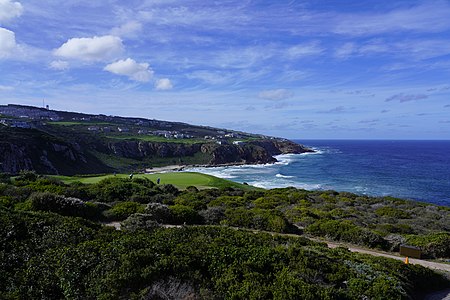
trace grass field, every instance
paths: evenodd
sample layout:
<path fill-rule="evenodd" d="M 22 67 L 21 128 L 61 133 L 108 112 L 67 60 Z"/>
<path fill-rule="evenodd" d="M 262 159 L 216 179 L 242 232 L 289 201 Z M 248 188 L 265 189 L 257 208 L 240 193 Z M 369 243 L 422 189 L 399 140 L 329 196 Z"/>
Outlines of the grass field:
<path fill-rule="evenodd" d="M 80 126 L 78 125 L 87 126 L 105 126 L 118 125 L 113 123 L 107 122 L 99 122 L 81 121 L 77 121 L 79 122 L 73 121 L 48 121 L 47 124 L 63 126 Z"/>
<path fill-rule="evenodd" d="M 172 184 L 180 189 L 184 189 L 189 186 L 195 186 L 200 189 L 211 188 L 220 188 L 231 187 L 245 189 L 243 190 L 257 189 L 257 188 L 250 186 L 215 177 L 213 176 L 200 173 L 190 172 L 169 172 L 167 173 L 143 174 L 134 174 L 133 178 L 147 178 L 156 183 L 157 179 L 160 178 L 160 184 Z M 113 177 L 115 176 L 112 174 L 105 175 L 85 176 L 50 176 L 52 177 L 61 180 L 66 183 L 79 182 L 87 184 L 96 183 L 106 178 Z M 117 174 L 116 177 L 123 178 L 129 178 L 129 174 Z"/>
<path fill-rule="evenodd" d="M 205 143 L 206 141 L 207 140 L 195 138 L 189 139 L 171 139 L 160 136 L 146 135 L 135 135 L 131 134 L 121 135 L 115 134 L 117 135 L 110 135 L 106 136 L 106 138 L 119 140 L 137 140 L 149 142 L 179 143 L 188 144 Z"/>

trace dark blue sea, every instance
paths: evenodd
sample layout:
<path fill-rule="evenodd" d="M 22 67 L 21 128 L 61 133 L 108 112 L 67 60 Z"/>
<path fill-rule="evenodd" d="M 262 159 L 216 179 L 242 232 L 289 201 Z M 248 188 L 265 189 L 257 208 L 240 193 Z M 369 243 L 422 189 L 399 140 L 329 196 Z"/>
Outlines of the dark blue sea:
<path fill-rule="evenodd" d="M 306 154 L 293 154 L 277 156 L 279 163 L 268 165 L 252 165 L 194 169 L 201 172 L 243 183 L 266 188 L 284 187 L 291 186 L 311 190 L 328 190 L 347 191 L 359 194 L 375 196 L 390 196 L 427 202 L 441 205 L 450 206 L 450 141 L 391 141 L 369 140 L 365 141 L 357 140 L 296 140 L 294 141 L 314 149 L 316 153 Z"/>

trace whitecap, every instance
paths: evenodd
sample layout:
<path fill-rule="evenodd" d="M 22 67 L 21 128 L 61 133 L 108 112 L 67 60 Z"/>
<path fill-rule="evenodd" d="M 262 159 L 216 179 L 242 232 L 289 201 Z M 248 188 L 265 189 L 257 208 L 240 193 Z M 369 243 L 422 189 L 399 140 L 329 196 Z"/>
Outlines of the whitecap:
<path fill-rule="evenodd" d="M 279 173 L 275 175 L 275 177 L 282 178 L 294 178 L 294 176 L 292 176 L 284 175 Z"/>

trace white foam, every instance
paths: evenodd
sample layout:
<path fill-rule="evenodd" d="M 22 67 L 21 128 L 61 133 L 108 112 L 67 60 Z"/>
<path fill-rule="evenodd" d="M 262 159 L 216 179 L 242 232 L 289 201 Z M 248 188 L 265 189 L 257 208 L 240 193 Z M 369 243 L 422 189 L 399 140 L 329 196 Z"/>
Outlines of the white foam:
<path fill-rule="evenodd" d="M 292 176 L 284 175 L 279 173 L 275 175 L 275 177 L 282 178 L 287 178 L 285 179 L 290 178 L 294 178 L 294 176 Z"/>
<path fill-rule="evenodd" d="M 268 189 L 278 188 L 291 187 L 308 190 L 322 190 L 323 186 L 320 184 L 309 184 L 290 181 L 286 181 L 282 182 L 278 181 L 260 180 L 262 181 L 248 181 L 247 183 L 250 185 L 257 187 Z"/>

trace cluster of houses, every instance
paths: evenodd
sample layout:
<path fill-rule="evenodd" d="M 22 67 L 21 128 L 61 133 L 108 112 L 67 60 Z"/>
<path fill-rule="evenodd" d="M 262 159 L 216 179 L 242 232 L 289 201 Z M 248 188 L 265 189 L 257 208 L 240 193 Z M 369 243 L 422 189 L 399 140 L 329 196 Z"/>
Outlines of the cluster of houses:
<path fill-rule="evenodd" d="M 193 136 L 188 134 L 178 132 L 178 131 L 157 130 L 139 129 L 138 129 L 137 133 L 141 135 L 151 135 L 164 137 L 168 139 L 184 139 L 193 138 Z M 107 133 L 117 131 L 115 132 L 123 133 L 127 133 L 131 131 L 133 131 L 129 128 L 124 126 L 119 126 L 114 128 L 107 126 L 108 127 L 94 126 L 90 126 L 86 130 L 93 132 L 100 132 Z"/>
<path fill-rule="evenodd" d="M 181 125 L 184 123 L 174 123 L 165 121 L 141 119 L 142 118 L 126 118 L 103 115 L 86 115 L 77 113 L 61 112 L 58 113 L 45 108 L 7 104 L 9 105 L 0 105 L 0 115 L 11 116 L 9 117 L 0 119 L 0 125 L 19 128 L 33 128 L 41 125 L 45 125 L 44 121 L 61 121 L 86 122 L 97 123 L 87 127 L 87 130 L 94 133 L 108 133 L 112 132 L 159 136 L 169 139 L 181 139 L 200 138 L 213 141 L 219 144 L 226 144 L 231 143 L 230 139 L 232 139 L 234 144 L 238 145 L 244 143 L 238 139 L 244 139 L 249 136 L 243 133 L 220 130 L 210 127 L 201 127 L 211 132 L 209 135 L 200 135 L 201 130 L 197 133 L 195 129 L 188 129 L 189 133 L 172 130 L 175 125 Z M 119 121 L 123 125 L 118 125 L 116 121 Z"/>
<path fill-rule="evenodd" d="M 5 126 L 19 128 L 32 128 L 33 126 L 31 122 L 24 121 L 15 119 L 0 119 L 0 124 Z"/>
<path fill-rule="evenodd" d="M 58 121 L 62 119 L 55 112 L 47 109 L 24 106 L 14 105 L 9 104 L 0 106 L 0 114 L 4 115 L 11 116 L 18 118 L 32 120 L 47 120 Z"/>

